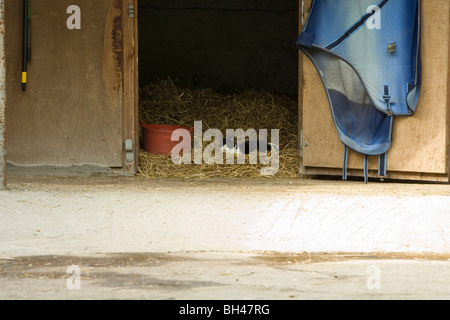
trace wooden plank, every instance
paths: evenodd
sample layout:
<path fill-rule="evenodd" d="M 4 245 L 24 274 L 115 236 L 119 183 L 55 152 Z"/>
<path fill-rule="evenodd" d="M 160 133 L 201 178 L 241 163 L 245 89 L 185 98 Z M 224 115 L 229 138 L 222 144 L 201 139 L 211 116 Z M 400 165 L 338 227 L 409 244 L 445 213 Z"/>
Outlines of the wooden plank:
<path fill-rule="evenodd" d="M 139 23 L 138 0 L 134 0 L 135 2 L 135 9 L 134 30 L 133 34 L 134 44 L 134 103 L 134 119 L 135 123 L 133 124 L 134 132 L 135 158 L 133 166 L 132 171 L 137 172 L 138 169 L 139 155 L 140 148 L 139 143 L 139 101 L 140 97 L 139 92 L 140 92 L 139 79 L 139 27 Z"/>
<path fill-rule="evenodd" d="M 421 178 L 430 174 L 434 176 L 449 175 L 449 114 L 450 110 L 449 101 L 449 83 L 450 75 L 442 70 L 449 70 L 449 51 L 448 44 L 450 40 L 449 23 L 450 3 L 446 0 L 422 1 L 422 54 L 423 72 L 421 98 L 415 115 L 411 117 L 399 117 L 395 119 L 392 148 L 388 154 L 388 174 L 392 174 L 398 177 L 400 172 L 406 176 L 412 173 L 417 178 L 417 172 L 422 173 Z M 333 122 L 325 90 L 316 69 L 309 59 L 301 54 L 302 64 L 302 70 L 299 82 L 303 84 L 301 100 L 302 106 L 303 149 L 302 166 L 327 169 L 332 168 L 342 168 L 343 150 L 343 145 L 339 139 Z M 349 169 L 363 169 L 363 156 L 354 152 L 350 152 L 348 164 Z M 369 167 L 372 171 L 377 168 L 377 157 L 371 157 Z M 306 0 L 306 7 L 309 7 L 310 0 Z"/>
<path fill-rule="evenodd" d="M 6 180 L 6 145 L 5 141 L 6 123 L 6 78 L 5 49 L 5 5 L 4 0 L 0 0 L 0 191 L 7 189 Z"/>
<path fill-rule="evenodd" d="M 445 174 L 421 173 L 419 172 L 402 172 L 390 171 L 389 174 L 388 179 L 401 180 L 417 181 L 430 182 L 449 182 L 448 176 Z M 342 170 L 335 168 L 323 168 L 305 167 L 302 173 L 307 176 L 332 176 L 338 178 L 342 177 Z M 360 169 L 349 169 L 348 172 L 349 176 L 359 178 L 363 181 L 363 171 Z M 377 179 L 381 179 L 378 175 L 377 170 L 369 170 L 369 178 Z"/>
<path fill-rule="evenodd" d="M 449 52 L 447 44 L 450 40 L 449 25 L 450 2 L 446 0 L 423 1 L 422 10 L 422 58 L 423 66 L 422 85 L 420 101 L 415 115 L 411 117 L 397 117 L 394 121 L 393 144 L 388 156 L 389 170 L 396 171 L 439 173 L 447 173 L 447 156 L 446 133 L 450 129 L 446 124 L 447 113 L 450 109 L 447 108 L 448 86 L 448 72 L 443 71 L 449 69 Z"/>
<path fill-rule="evenodd" d="M 137 121 L 138 117 L 138 99 L 139 95 L 138 76 L 138 42 L 137 31 L 138 9 L 136 0 L 123 0 L 123 22 L 124 56 L 124 68 L 123 72 L 124 82 L 124 98 L 123 121 L 123 142 L 129 139 L 133 141 L 134 153 L 134 157 L 133 161 L 127 161 L 124 152 L 124 162 L 123 171 L 127 173 L 133 173 L 137 171 L 139 145 Z M 128 11 L 131 4 L 134 9 L 134 16 L 130 18 Z"/>
<path fill-rule="evenodd" d="M 116 39 L 122 31 L 114 25 L 122 8 L 114 8 L 115 0 L 79 0 L 75 2 L 81 9 L 81 30 L 70 30 L 66 27 L 68 3 L 60 0 L 36 1 L 32 3 L 32 59 L 28 68 L 28 92 L 21 92 L 20 86 L 21 56 L 21 1 L 13 0 L 6 0 L 7 29 L 6 38 L 8 123 L 7 138 L 7 161 L 17 165 L 48 165 L 61 166 L 87 164 L 111 167 L 122 167 L 122 96 L 123 88 L 121 71 L 123 66 L 121 53 L 122 43 Z"/>
<path fill-rule="evenodd" d="M 305 173 L 305 168 L 302 160 L 303 154 L 303 111 L 303 103 L 304 99 L 303 97 L 304 79 L 304 75 L 303 56 L 299 51 L 298 62 L 298 70 L 299 74 L 298 85 L 298 125 L 298 144 L 300 152 L 299 163 L 299 174 L 302 175 Z M 307 14 L 307 8 L 309 8 L 311 0 L 307 0 L 308 4 L 305 3 L 305 1 L 300 1 L 299 6 L 299 19 L 298 21 L 299 33 L 301 33 L 306 22 Z"/>
<path fill-rule="evenodd" d="M 447 134 L 447 156 L 448 166 L 447 171 L 449 178 L 449 182 L 450 180 L 450 40 L 448 43 L 448 50 L 449 54 L 448 61 L 448 68 L 447 95 L 447 129 L 448 127 Z M 449 31 L 449 35 L 450 33 L 450 22 L 448 27 Z M 448 20 L 450 20 L 450 9 L 448 15 L 449 16 Z"/>

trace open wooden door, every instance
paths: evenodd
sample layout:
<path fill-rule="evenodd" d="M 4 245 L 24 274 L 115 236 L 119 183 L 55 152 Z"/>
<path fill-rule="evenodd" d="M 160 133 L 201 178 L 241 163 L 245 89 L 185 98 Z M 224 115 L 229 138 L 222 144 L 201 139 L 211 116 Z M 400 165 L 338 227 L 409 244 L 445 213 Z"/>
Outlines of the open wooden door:
<path fill-rule="evenodd" d="M 450 2 L 446 0 L 422 0 L 422 63 L 423 67 L 421 97 L 416 114 L 410 117 L 396 117 L 394 121 L 393 143 L 388 155 L 388 178 L 429 181 L 449 181 L 450 159 L 450 40 Z M 343 147 L 335 128 L 325 90 L 318 73 L 311 61 L 301 53 L 300 57 L 299 88 L 299 101 L 301 118 L 302 154 L 300 172 L 307 175 L 341 175 L 343 163 Z M 363 176 L 363 156 L 354 152 L 350 152 L 348 162 L 349 176 Z M 300 1 L 300 25 L 306 21 L 312 0 Z M 369 175 L 377 178 L 377 157 L 370 157 Z"/>
<path fill-rule="evenodd" d="M 7 117 L 7 161 L 18 166 L 63 166 L 90 165 L 113 168 L 126 172 L 134 172 L 136 168 L 136 133 L 137 87 L 136 24 L 132 11 L 135 7 L 135 0 L 79 0 L 73 3 L 79 8 L 80 28 L 69 27 L 76 12 L 69 9 L 70 3 L 58 0 L 31 1 L 32 39 L 32 58 L 28 65 L 28 84 L 26 93 L 21 91 L 22 9 L 22 1 L 6 0 Z M 126 140 L 132 140 L 132 156 L 126 152 Z"/>

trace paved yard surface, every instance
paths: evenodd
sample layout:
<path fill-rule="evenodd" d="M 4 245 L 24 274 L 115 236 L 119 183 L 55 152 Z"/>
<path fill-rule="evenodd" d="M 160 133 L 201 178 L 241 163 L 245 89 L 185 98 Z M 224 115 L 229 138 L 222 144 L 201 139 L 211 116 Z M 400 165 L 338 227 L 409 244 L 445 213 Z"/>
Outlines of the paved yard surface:
<path fill-rule="evenodd" d="M 401 183 L 370 183 L 317 180 L 212 179 L 208 180 L 149 180 L 133 177 L 84 177 L 80 178 L 36 177 L 11 177 L 8 181 L 9 191 L 0 192 L 0 299 L 327 299 L 450 299 L 450 185 Z"/>
<path fill-rule="evenodd" d="M 174 253 L 129 253 L 80 256 L 35 256 L 0 260 L 0 299 L 169 299 L 208 300 L 212 299 L 249 300 L 348 299 L 450 299 L 450 262 L 446 256 L 417 256 L 353 254 L 295 254 L 261 253 L 199 252 L 178 252 Z"/>

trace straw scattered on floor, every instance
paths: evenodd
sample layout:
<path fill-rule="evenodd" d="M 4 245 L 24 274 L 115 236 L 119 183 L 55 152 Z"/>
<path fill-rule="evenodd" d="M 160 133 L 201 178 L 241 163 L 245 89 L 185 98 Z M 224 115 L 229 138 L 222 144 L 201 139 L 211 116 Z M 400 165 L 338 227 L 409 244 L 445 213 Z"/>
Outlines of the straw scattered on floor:
<path fill-rule="evenodd" d="M 225 135 L 226 129 L 267 129 L 270 135 L 270 129 L 279 129 L 280 144 L 278 173 L 268 178 L 298 178 L 299 151 L 298 146 L 298 121 L 297 102 L 290 97 L 271 93 L 265 90 L 247 90 L 226 94 L 220 94 L 208 89 L 193 89 L 183 88 L 170 79 L 156 82 L 140 89 L 139 119 L 151 124 L 161 124 L 176 125 L 192 127 L 195 121 L 203 121 L 203 131 L 212 128 L 219 129 Z M 141 149 L 138 168 L 140 175 L 151 178 L 188 178 L 197 177 L 201 178 L 218 177 L 261 177 L 262 164 L 235 164 L 231 165 L 223 164 L 174 164 L 170 156 L 150 154 Z"/>

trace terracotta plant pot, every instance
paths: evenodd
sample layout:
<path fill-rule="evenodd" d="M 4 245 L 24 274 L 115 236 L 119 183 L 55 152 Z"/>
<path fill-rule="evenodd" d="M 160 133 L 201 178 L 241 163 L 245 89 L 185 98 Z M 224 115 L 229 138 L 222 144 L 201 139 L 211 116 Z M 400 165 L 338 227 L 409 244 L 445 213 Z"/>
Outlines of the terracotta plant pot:
<path fill-rule="evenodd" d="M 178 129 L 185 129 L 189 131 L 191 135 L 191 142 L 193 139 L 194 131 L 194 127 L 189 127 L 169 125 L 158 125 L 148 124 L 144 121 L 140 121 L 142 127 L 143 139 L 143 147 L 145 151 L 151 153 L 156 154 L 169 155 L 174 147 L 181 141 L 171 141 L 172 132 Z"/>

